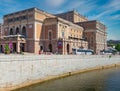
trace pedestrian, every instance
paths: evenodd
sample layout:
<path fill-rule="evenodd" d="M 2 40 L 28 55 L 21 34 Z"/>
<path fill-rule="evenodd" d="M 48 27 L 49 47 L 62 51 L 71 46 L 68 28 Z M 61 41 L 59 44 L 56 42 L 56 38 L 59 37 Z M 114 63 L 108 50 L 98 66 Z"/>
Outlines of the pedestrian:
<path fill-rule="evenodd" d="M 113 56 L 109 55 L 109 59 Z"/>

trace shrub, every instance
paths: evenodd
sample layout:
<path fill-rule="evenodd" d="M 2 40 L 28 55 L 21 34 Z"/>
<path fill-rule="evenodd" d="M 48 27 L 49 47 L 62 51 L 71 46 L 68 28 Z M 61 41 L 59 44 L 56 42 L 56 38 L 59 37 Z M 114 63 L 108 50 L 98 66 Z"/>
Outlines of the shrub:
<path fill-rule="evenodd" d="M 4 48 L 5 48 L 4 52 L 5 50 L 5 53 L 8 53 L 6 54 L 10 53 L 10 49 L 8 44 L 6 44 Z"/>

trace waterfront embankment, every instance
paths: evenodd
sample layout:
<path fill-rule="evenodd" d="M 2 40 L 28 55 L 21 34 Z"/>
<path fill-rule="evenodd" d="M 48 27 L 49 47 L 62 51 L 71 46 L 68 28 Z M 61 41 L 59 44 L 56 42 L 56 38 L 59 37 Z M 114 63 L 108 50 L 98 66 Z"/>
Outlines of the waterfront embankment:
<path fill-rule="evenodd" d="M 23 87 L 28 86 L 32 84 L 38 83 L 57 78 L 68 76 L 74 74 L 90 71 L 94 70 L 107 68 L 120 66 L 120 56 L 114 56 L 110 57 L 107 55 L 0 55 L 0 91 L 7 91 Z"/>

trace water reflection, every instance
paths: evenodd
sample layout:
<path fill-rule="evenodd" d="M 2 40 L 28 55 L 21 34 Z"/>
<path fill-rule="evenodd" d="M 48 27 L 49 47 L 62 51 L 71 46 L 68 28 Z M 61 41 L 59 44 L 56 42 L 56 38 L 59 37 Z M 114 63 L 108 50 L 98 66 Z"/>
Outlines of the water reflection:
<path fill-rule="evenodd" d="M 115 69 L 100 70 L 86 73 L 82 74 L 80 74 L 64 78 L 63 78 L 56 80 L 50 81 L 40 84 L 33 85 L 29 87 L 26 87 L 15 91 L 120 91 L 120 68 L 113 68 Z"/>

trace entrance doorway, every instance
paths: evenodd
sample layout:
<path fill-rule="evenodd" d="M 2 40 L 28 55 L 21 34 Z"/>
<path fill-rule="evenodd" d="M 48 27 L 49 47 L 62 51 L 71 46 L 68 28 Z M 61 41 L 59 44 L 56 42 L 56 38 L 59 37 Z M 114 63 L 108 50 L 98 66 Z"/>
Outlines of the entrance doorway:
<path fill-rule="evenodd" d="M 69 48 L 70 48 L 69 44 L 67 44 L 67 54 L 69 54 Z"/>
<path fill-rule="evenodd" d="M 16 52 L 16 43 L 13 43 L 13 52 Z"/>
<path fill-rule="evenodd" d="M 43 46 L 40 46 L 40 50 L 43 50 Z"/>
<path fill-rule="evenodd" d="M 52 52 L 52 44 L 49 44 L 49 52 Z"/>
<path fill-rule="evenodd" d="M 20 43 L 20 52 L 24 52 L 25 50 L 24 51 L 25 47 L 25 44 L 24 43 Z"/>
<path fill-rule="evenodd" d="M 40 49 L 40 51 L 43 52 L 43 46 L 41 44 Z"/>
<path fill-rule="evenodd" d="M 1 44 L 0 47 L 0 53 L 3 53 L 3 48 Z"/>

